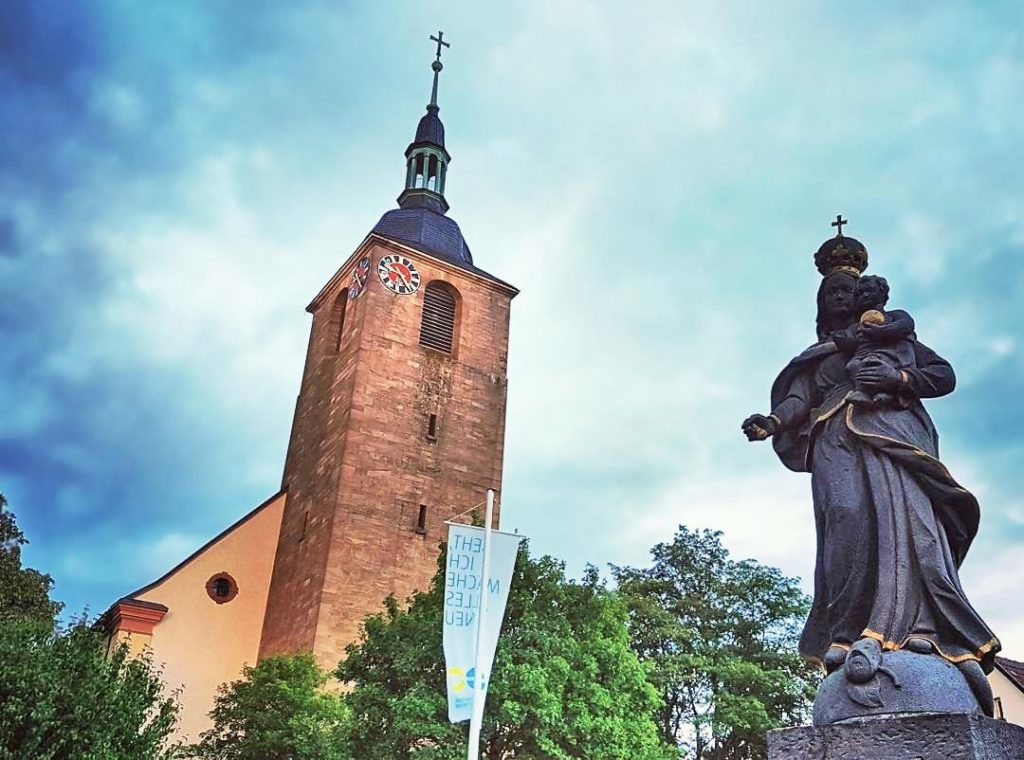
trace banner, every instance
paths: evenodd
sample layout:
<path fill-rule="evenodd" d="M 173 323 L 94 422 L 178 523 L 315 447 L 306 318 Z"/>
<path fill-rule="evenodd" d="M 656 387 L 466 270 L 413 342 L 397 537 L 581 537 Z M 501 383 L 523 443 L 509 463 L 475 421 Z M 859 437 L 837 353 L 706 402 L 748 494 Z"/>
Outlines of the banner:
<path fill-rule="evenodd" d="M 449 720 L 453 723 L 471 719 L 475 690 L 481 688 L 485 694 L 503 618 L 520 539 L 517 535 L 492 531 L 489 569 L 488 598 L 481 657 L 482 676 L 476 672 L 476 655 L 478 624 L 482 598 L 485 533 L 483 528 L 465 525 L 449 524 L 444 606 L 443 641 L 447 678 Z"/>

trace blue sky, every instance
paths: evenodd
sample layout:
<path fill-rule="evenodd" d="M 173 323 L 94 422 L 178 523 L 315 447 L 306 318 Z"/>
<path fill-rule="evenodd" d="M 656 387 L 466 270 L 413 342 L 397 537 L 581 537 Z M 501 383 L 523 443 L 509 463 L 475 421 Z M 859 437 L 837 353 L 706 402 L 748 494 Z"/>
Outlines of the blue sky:
<path fill-rule="evenodd" d="M 513 304 L 503 522 L 579 572 L 585 563 L 638 563 L 680 523 L 723 529 L 731 549 L 808 578 L 814 558 L 808 478 L 784 471 L 767 447 L 746 445 L 738 424 L 751 411 L 766 411 L 768 386 L 780 367 L 813 339 L 815 273 L 810 256 L 841 211 L 871 253 L 871 271 L 889 277 L 893 304 L 914 314 L 920 337 L 953 362 L 961 381 L 954 396 L 930 402 L 950 469 L 982 500 L 983 528 L 963 571 L 968 593 L 1017 659 L 1024 659 L 1024 615 L 1015 604 L 1024 560 L 1024 338 L 1023 39 L 1017 3 L 785 4 L 645 2 L 627 7 L 587 2 L 426 3 L 60 2 L 14 0 L 0 32 L 0 332 L 0 485 L 32 541 L 25 559 L 55 576 L 58 598 L 97 614 L 120 595 L 148 582 L 277 489 L 308 332 L 306 305 L 402 190 L 404 151 L 430 92 L 431 34 L 441 27 L 450 41 L 439 95 L 451 154 L 447 197 L 480 266 L 523 289 Z"/>

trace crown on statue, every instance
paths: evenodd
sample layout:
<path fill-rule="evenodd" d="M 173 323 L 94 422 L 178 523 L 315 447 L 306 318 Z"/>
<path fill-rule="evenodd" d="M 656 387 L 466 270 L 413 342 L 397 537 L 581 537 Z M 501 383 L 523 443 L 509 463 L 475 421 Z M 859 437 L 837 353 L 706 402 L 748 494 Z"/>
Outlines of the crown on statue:
<path fill-rule="evenodd" d="M 824 277 L 837 273 L 842 272 L 858 277 L 864 272 L 868 264 L 868 254 L 864 245 L 854 238 L 843 236 L 837 236 L 824 242 L 814 256 L 814 262 L 820 274 Z"/>

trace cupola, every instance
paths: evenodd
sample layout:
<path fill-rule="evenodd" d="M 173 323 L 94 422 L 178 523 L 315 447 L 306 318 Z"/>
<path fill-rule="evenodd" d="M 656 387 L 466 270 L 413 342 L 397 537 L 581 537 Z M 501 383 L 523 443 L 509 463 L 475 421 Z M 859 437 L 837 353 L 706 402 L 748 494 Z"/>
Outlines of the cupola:
<path fill-rule="evenodd" d="M 450 47 L 443 39 L 443 33 L 439 32 L 437 37 L 430 38 L 437 43 L 436 60 L 432 62 L 433 80 L 430 104 L 426 107 L 427 112 L 419 121 L 414 139 L 405 152 L 407 163 L 405 188 L 397 200 L 401 208 L 425 208 L 443 214 L 450 208 L 444 197 L 444 191 L 447 167 L 451 159 L 444 145 L 444 127 L 439 117 L 439 107 L 437 102 L 439 75 L 443 68 L 440 58 L 442 47 Z"/>

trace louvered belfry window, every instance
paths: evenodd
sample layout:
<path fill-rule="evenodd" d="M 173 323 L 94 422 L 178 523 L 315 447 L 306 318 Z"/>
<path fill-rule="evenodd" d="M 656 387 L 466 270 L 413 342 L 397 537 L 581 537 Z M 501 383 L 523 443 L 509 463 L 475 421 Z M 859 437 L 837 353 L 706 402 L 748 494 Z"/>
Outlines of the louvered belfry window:
<path fill-rule="evenodd" d="M 425 290 L 419 343 L 424 346 L 447 353 L 452 355 L 456 317 L 456 301 L 454 289 L 446 283 L 435 281 L 428 284 Z"/>

